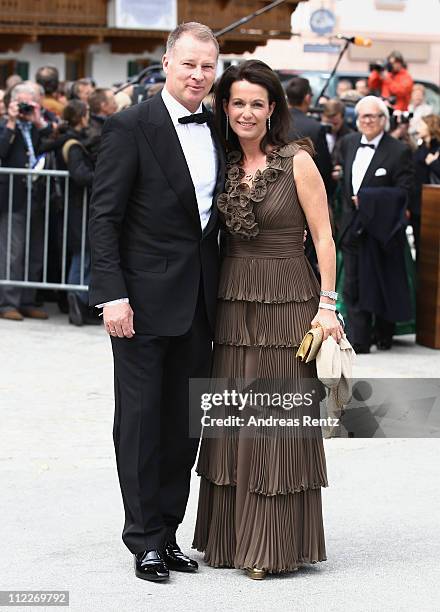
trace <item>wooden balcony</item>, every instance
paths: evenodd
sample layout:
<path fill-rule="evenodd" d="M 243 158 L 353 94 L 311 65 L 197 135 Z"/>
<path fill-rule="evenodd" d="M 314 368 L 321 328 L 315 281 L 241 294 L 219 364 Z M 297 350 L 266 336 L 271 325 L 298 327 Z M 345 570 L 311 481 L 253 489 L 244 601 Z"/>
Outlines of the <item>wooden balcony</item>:
<path fill-rule="evenodd" d="M 0 0 L 0 23 L 47 25 L 51 24 L 72 26 L 76 25 L 99 26 L 105 27 L 107 23 L 107 0 L 102 0 Z"/>
<path fill-rule="evenodd" d="M 168 32 L 164 31 L 112 28 L 107 27 L 107 0 L 0 0 L 0 52 L 20 50 L 25 42 L 40 42 L 42 52 L 65 52 L 85 51 L 89 45 L 105 42 L 110 44 L 113 53 L 140 53 L 144 51 L 151 51 L 165 42 Z M 223 53 L 241 53 L 254 50 L 256 46 L 264 45 L 269 38 L 285 39 L 290 37 L 291 15 L 299 3 L 306 0 L 286 0 L 286 2 L 219 39 Z M 198 21 L 207 24 L 215 31 L 220 29 L 268 4 L 270 0 L 178 0 L 178 21 Z"/>

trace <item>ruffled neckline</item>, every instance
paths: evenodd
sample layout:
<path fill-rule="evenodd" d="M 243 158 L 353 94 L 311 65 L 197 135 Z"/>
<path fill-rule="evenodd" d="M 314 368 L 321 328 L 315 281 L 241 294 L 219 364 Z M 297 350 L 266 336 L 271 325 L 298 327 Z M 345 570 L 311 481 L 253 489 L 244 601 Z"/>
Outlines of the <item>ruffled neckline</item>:
<path fill-rule="evenodd" d="M 292 157 L 298 149 L 298 145 L 291 143 L 269 152 L 266 156 L 266 167 L 263 171 L 257 170 L 250 185 L 242 181 L 246 173 L 241 164 L 243 154 L 239 151 L 232 151 L 227 155 L 225 191 L 218 196 L 217 207 L 224 216 L 226 226 L 230 233 L 238 235 L 245 239 L 255 238 L 259 233 L 259 226 L 255 219 L 254 205 L 262 201 L 267 194 L 268 184 L 275 182 L 283 168 L 283 158 Z"/>

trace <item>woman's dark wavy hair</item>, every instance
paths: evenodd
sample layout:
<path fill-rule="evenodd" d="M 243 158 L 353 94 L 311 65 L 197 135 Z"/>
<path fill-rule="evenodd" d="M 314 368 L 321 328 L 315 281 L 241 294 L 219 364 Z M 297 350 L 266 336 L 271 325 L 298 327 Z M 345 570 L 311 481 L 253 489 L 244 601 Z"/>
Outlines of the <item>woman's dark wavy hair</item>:
<path fill-rule="evenodd" d="M 223 109 L 223 102 L 229 100 L 231 87 L 234 82 L 244 80 L 263 87 L 268 92 L 269 104 L 275 102 L 274 110 L 271 116 L 271 129 L 267 131 L 260 144 L 261 151 L 266 153 L 268 146 L 275 148 L 285 145 L 289 142 L 288 134 L 291 123 L 291 116 L 287 104 L 283 88 L 275 72 L 264 62 L 257 60 L 249 60 L 240 64 L 228 67 L 224 72 L 217 83 L 215 90 L 215 96 L 214 109 L 216 125 L 225 145 L 226 151 L 241 150 L 239 139 L 230 128 L 227 142 L 225 138 L 226 128 L 226 115 Z"/>
<path fill-rule="evenodd" d="M 63 110 L 63 119 L 66 124 L 70 127 L 75 128 L 80 122 L 82 118 L 86 116 L 88 109 L 87 104 L 82 101 L 74 99 L 75 100 L 70 100 Z"/>

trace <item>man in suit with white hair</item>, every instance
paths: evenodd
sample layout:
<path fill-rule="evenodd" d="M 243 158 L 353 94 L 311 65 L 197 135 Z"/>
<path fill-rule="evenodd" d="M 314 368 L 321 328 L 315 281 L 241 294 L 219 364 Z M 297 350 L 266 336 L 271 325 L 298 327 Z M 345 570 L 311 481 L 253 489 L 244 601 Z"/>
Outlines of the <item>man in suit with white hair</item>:
<path fill-rule="evenodd" d="M 374 96 L 365 96 L 356 106 L 358 132 L 345 136 L 340 142 L 338 164 L 334 170 L 342 176 L 343 186 L 343 213 L 339 230 L 339 242 L 344 258 L 344 300 L 347 310 L 347 334 L 357 353 L 368 353 L 373 342 L 380 351 L 391 348 L 395 321 L 403 319 L 395 318 L 393 313 L 385 318 L 379 314 L 365 309 L 366 300 L 361 297 L 368 295 L 369 290 L 365 283 L 378 285 L 376 279 L 361 277 L 364 257 L 367 233 L 359 222 L 363 216 L 365 226 L 365 209 L 358 211 L 364 200 L 369 205 L 372 196 L 376 199 L 375 208 L 376 226 L 381 212 L 390 213 L 390 201 L 396 198 L 397 206 L 405 205 L 411 193 L 413 180 L 413 167 L 410 149 L 406 145 L 387 134 L 390 124 L 388 107 L 382 99 Z M 399 259 L 402 247 L 401 235 L 404 230 L 402 225 L 399 235 Z M 396 214 L 403 218 L 404 211 L 399 212 L 396 207 Z M 380 206 L 377 206 L 377 197 L 386 199 L 380 200 Z M 374 332 L 371 331 L 374 318 Z"/>

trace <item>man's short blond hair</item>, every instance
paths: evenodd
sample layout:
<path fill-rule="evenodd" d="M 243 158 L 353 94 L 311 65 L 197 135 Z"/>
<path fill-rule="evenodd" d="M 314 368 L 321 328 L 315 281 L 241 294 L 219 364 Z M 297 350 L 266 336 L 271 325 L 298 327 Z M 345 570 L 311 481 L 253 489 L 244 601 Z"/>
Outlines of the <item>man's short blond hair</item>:
<path fill-rule="evenodd" d="M 212 42 L 217 50 L 217 56 L 219 53 L 219 44 L 212 30 L 206 25 L 196 22 L 186 22 L 178 25 L 168 36 L 166 48 L 166 54 L 173 50 L 178 39 L 185 34 L 189 34 L 198 40 L 206 42 Z"/>

